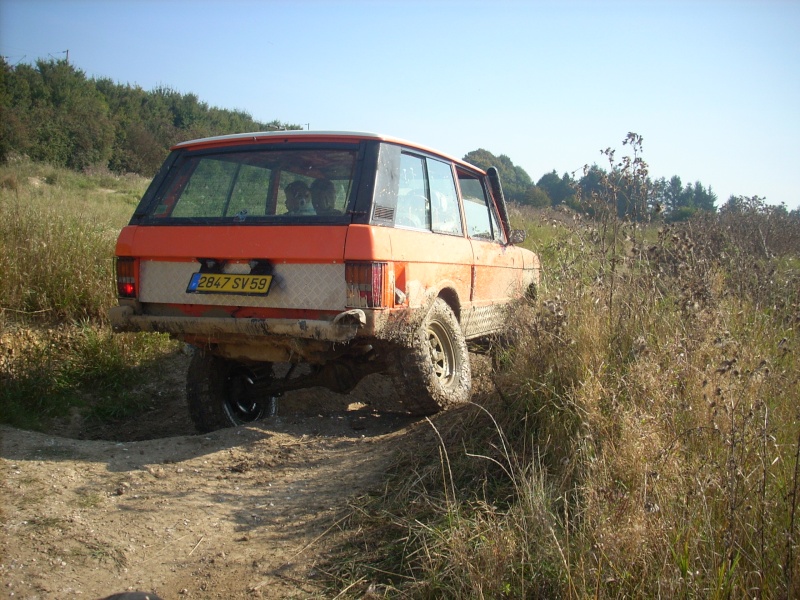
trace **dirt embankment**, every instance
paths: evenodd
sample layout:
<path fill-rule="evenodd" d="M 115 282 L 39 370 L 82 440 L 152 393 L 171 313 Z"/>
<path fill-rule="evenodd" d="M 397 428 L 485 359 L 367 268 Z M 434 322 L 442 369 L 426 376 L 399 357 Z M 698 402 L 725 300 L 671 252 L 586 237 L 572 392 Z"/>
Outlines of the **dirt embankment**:
<path fill-rule="evenodd" d="M 279 598 L 323 596 L 317 571 L 339 522 L 348 514 L 347 499 L 355 494 L 380 486 L 395 449 L 428 425 L 395 414 L 379 412 L 364 403 L 381 391 L 366 381 L 348 398 L 317 389 L 286 395 L 277 416 L 250 426 L 196 436 L 188 420 L 182 388 L 160 392 L 159 408 L 136 420 L 94 429 L 74 418 L 59 425 L 58 436 L 0 428 L 1 523 L 0 542 L 0 596 L 12 598 L 100 598 L 114 592 L 137 590 L 157 592 L 164 600 L 182 598 Z"/>

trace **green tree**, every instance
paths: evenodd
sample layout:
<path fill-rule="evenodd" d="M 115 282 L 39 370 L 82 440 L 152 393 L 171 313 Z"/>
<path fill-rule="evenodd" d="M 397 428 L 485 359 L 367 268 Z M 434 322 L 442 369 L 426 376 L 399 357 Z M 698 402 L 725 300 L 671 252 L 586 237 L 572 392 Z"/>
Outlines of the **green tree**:
<path fill-rule="evenodd" d="M 582 199 L 588 199 L 596 196 L 603 191 L 603 184 L 606 173 L 603 169 L 596 164 L 594 164 L 585 170 L 584 174 L 578 182 L 578 188 Z"/>
<path fill-rule="evenodd" d="M 37 158 L 62 166 L 79 169 L 92 165 L 105 165 L 111 155 L 114 133 L 107 104 L 92 82 L 88 81 L 82 71 L 71 66 L 64 60 L 39 61 L 36 65 L 41 84 L 42 101 L 34 112 L 44 118 L 31 124 L 37 141 Z M 50 150 L 49 140 L 57 141 Z"/>
<path fill-rule="evenodd" d="M 693 206 L 700 210 L 708 212 L 715 212 L 715 204 L 717 200 L 717 196 L 713 192 L 710 185 L 707 190 L 699 180 L 694 185 L 691 192 Z"/>
<path fill-rule="evenodd" d="M 24 64 L 11 67 L 0 58 L 0 162 L 13 153 L 24 154 L 35 160 L 78 169 L 91 165 L 106 166 L 117 172 L 134 172 L 149 176 L 155 173 L 172 145 L 183 140 L 214 135 L 273 129 L 300 129 L 297 125 L 283 124 L 276 120 L 269 123 L 256 122 L 248 113 L 239 110 L 231 111 L 209 106 L 192 93 L 182 94 L 166 86 L 146 91 L 137 86 L 120 85 L 107 78 L 87 79 L 84 73 L 63 60 L 38 60 L 35 66 Z"/>
<path fill-rule="evenodd" d="M 711 187 L 707 188 L 699 181 L 683 186 L 680 176 L 674 175 L 668 181 L 664 178 L 657 180 L 653 187 L 654 193 L 654 202 L 663 207 L 667 220 L 672 221 L 679 221 L 686 220 L 700 211 L 715 212 L 716 194 L 712 191 Z"/>
<path fill-rule="evenodd" d="M 531 190 L 534 186 L 530 177 L 524 169 L 515 165 L 507 155 L 496 156 L 483 148 L 469 152 L 464 156 L 464 160 L 485 170 L 492 166 L 496 167 L 499 171 L 506 200 L 523 204 L 527 204 L 533 197 Z"/>
<path fill-rule="evenodd" d="M 674 174 L 665 186 L 664 190 L 663 205 L 666 212 L 672 212 L 689 204 L 689 198 L 684 192 L 683 185 L 680 177 Z"/>
<path fill-rule="evenodd" d="M 555 170 L 552 171 L 542 176 L 536 184 L 536 186 L 544 190 L 547 194 L 554 206 L 572 201 L 575 196 L 575 182 L 568 173 L 564 173 L 560 178 Z"/>
<path fill-rule="evenodd" d="M 552 201 L 545 191 L 541 188 L 535 185 L 530 187 L 526 193 L 524 204 L 538 208 L 544 208 L 552 206 Z"/>
<path fill-rule="evenodd" d="M 13 110 L 13 99 L 12 92 L 10 88 L 10 81 L 13 77 L 13 72 L 10 67 L 4 59 L 0 56 L 0 162 L 4 162 L 18 141 L 21 125 L 18 120 L 18 116 Z"/>

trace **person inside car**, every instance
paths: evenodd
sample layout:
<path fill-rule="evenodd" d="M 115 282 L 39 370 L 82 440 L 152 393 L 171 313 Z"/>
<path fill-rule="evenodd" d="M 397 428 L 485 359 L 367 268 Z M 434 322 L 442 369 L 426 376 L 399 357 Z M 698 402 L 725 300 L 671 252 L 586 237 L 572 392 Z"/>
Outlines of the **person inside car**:
<path fill-rule="evenodd" d="M 312 203 L 317 215 L 330 216 L 337 216 L 343 213 L 334 207 L 335 199 L 335 191 L 333 183 L 327 179 L 316 179 L 311 185 L 310 191 Z"/>

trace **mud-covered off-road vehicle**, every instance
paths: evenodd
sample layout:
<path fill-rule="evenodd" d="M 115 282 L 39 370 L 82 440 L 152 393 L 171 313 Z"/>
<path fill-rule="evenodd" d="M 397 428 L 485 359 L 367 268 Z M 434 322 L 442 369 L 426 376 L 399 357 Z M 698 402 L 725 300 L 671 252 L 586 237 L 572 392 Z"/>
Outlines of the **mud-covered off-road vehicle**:
<path fill-rule="evenodd" d="M 116 245 L 116 276 L 119 304 L 109 312 L 114 330 L 165 332 L 197 348 L 188 369 L 187 392 L 190 413 L 200 432 L 245 423 L 269 414 L 276 397 L 290 390 L 320 385 L 345 394 L 367 375 L 380 372 L 392 376 L 399 409 L 415 414 L 429 414 L 471 397 L 471 370 L 466 340 L 484 339 L 502 329 L 509 308 L 539 283 L 539 260 L 533 252 L 514 246 L 524 238 L 520 231 L 511 231 L 497 171 L 484 171 L 462 161 L 405 141 L 373 133 L 285 131 L 234 135 L 185 142 L 174 147 L 121 234 Z"/>

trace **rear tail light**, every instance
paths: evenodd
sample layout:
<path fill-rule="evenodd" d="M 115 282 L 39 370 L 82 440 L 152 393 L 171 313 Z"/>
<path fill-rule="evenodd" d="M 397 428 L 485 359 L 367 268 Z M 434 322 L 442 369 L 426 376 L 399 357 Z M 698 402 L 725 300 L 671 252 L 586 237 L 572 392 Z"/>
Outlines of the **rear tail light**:
<path fill-rule="evenodd" d="M 347 306 L 354 308 L 379 308 L 393 306 L 394 281 L 388 263 L 373 262 L 369 263 L 363 263 L 347 262 L 345 270 L 347 289 Z"/>
<path fill-rule="evenodd" d="M 119 297 L 124 298 L 136 298 L 137 294 L 135 274 L 135 259 L 118 257 L 116 260 L 116 270 L 117 292 Z"/>

